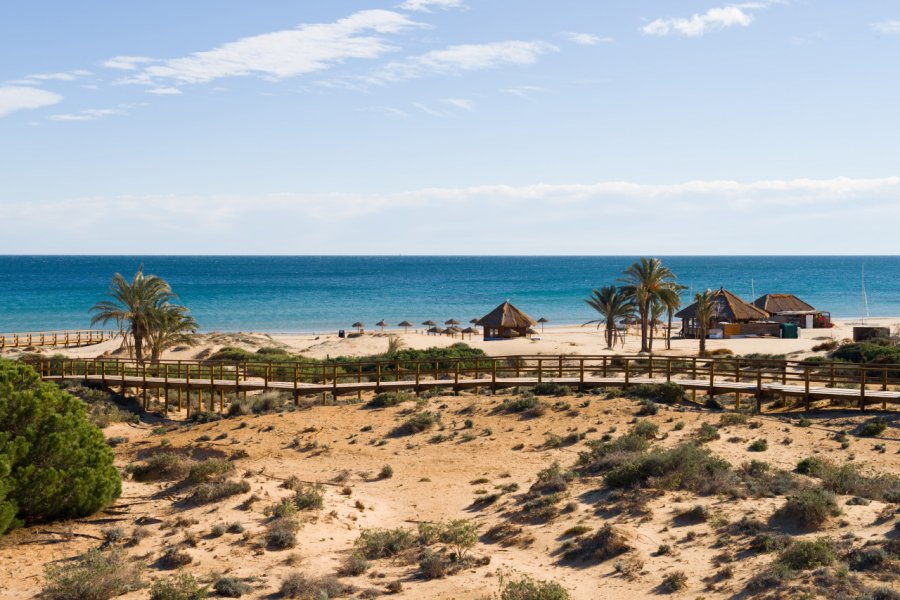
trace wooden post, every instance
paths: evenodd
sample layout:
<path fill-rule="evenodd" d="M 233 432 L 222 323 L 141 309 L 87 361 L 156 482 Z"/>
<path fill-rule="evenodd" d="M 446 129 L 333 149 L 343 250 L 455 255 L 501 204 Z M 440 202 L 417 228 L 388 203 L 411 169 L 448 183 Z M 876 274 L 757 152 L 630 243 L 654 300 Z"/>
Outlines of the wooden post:
<path fill-rule="evenodd" d="M 651 379 L 653 378 L 653 358 L 651 354 L 648 358 L 648 378 Z"/>
<path fill-rule="evenodd" d="M 607 378 L 608 368 L 608 358 L 605 354 L 603 357 L 602 368 L 603 379 Z"/>
<path fill-rule="evenodd" d="M 379 362 L 380 363 L 376 363 L 376 392 L 379 391 L 381 382 L 381 363 Z"/>
<path fill-rule="evenodd" d="M 861 372 L 860 396 L 859 403 L 859 410 L 865 410 L 866 390 L 867 372 L 865 367 L 863 365 Z"/>
<path fill-rule="evenodd" d="M 332 366 L 332 376 L 333 382 L 332 395 L 332 399 L 335 404 L 337 399 L 338 393 L 338 385 L 337 368 L 336 364 Z"/>
<path fill-rule="evenodd" d="M 804 395 L 805 408 L 806 412 L 810 411 L 811 400 L 810 395 L 810 381 L 809 366 L 805 367 L 804 368 L 805 394 Z"/>
<path fill-rule="evenodd" d="M 455 363 L 455 369 L 454 386 L 454 390 L 457 390 L 458 388 L 460 372 L 460 363 L 458 359 Z"/>
<path fill-rule="evenodd" d="M 361 383 L 362 371 L 362 367 L 361 363 L 357 365 L 357 383 Z M 361 389 L 357 388 L 357 399 L 361 401 Z"/>
<path fill-rule="evenodd" d="M 542 365 L 543 359 L 539 358 L 538 359 L 537 369 L 538 371 L 538 383 L 542 383 Z"/>
<path fill-rule="evenodd" d="M 415 393 L 418 395 L 420 392 L 420 374 L 421 376 L 420 370 L 421 364 L 418 362 L 416 362 L 415 385 Z"/>
<path fill-rule="evenodd" d="M 582 356 L 579 360 L 579 379 L 580 383 L 579 387 L 579 391 L 582 392 L 584 391 L 585 378 L 584 359 Z"/>
<path fill-rule="evenodd" d="M 714 378 L 715 376 L 715 360 L 711 358 L 709 365 L 709 373 L 710 377 L 709 382 L 709 389 L 708 394 L 711 399 L 715 396 Z"/>
<path fill-rule="evenodd" d="M 672 379 L 672 360 L 669 356 L 667 359 L 666 357 L 666 379 L 667 383 L 670 383 Z"/>
<path fill-rule="evenodd" d="M 832 362 L 830 366 L 830 387 L 833 388 L 835 387 L 835 372 L 836 366 L 834 362 Z"/>
<path fill-rule="evenodd" d="M 520 357 L 517 356 L 515 359 L 515 370 L 517 380 L 520 376 Z"/>
<path fill-rule="evenodd" d="M 496 368 L 496 359 L 492 359 L 492 392 L 496 392 L 496 381 L 497 377 Z"/>
<path fill-rule="evenodd" d="M 625 358 L 625 365 L 624 388 L 628 388 L 630 380 L 630 360 L 627 358 Z"/>
<path fill-rule="evenodd" d="M 562 378 L 563 376 L 563 356 L 561 355 L 560 354 L 559 358 L 558 377 Z"/>
<path fill-rule="evenodd" d="M 757 400 L 757 413 L 762 415 L 762 399 L 763 395 L 762 382 L 762 371 L 760 365 L 757 368 L 757 390 L 756 394 Z"/>
<path fill-rule="evenodd" d="M 147 370 L 146 363 L 142 364 L 143 370 L 143 407 L 146 412 L 148 405 L 147 382 Z"/>
<path fill-rule="evenodd" d="M 164 368 L 164 414 L 168 416 L 169 404 L 169 386 L 168 382 L 169 378 L 169 365 L 165 363 Z"/>
<path fill-rule="evenodd" d="M 787 361 L 782 361 L 782 385 L 786 385 L 787 381 Z"/>

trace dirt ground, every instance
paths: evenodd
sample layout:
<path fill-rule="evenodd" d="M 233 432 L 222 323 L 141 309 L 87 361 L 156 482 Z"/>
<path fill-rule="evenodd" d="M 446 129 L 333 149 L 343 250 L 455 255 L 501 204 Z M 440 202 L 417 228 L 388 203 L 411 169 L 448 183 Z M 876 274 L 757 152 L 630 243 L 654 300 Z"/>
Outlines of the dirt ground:
<path fill-rule="evenodd" d="M 498 597 L 502 581 L 527 575 L 561 583 L 574 598 L 650 598 L 665 593 L 660 586 L 666 574 L 681 570 L 687 583 L 673 598 L 747 598 L 746 582 L 773 560 L 773 555 L 747 553 L 747 539 L 722 534 L 742 517 L 755 518 L 792 537 L 840 539 L 855 546 L 896 536 L 897 505 L 877 501 L 848 506 L 849 496 L 838 496 L 842 513 L 817 532 L 800 532 L 770 519 L 785 497 L 737 499 L 680 492 L 646 493 L 642 513 L 626 511 L 604 492 L 600 477 L 577 477 L 567 489 L 561 513 L 545 523 L 518 523 L 524 496 L 540 472 L 557 460 L 564 469 L 574 466 L 589 440 L 621 435 L 634 421 L 639 405 L 634 399 L 596 394 L 541 399 L 548 408 L 543 416 L 527 419 L 495 409 L 508 395 L 483 396 L 461 393 L 376 409 L 360 404 L 302 407 L 298 410 L 227 418 L 201 425 L 178 420 L 109 425 L 106 438 L 126 438 L 114 447 L 119 467 L 166 450 L 201 460 L 212 457 L 231 458 L 236 468 L 232 478 L 248 482 L 251 490 L 214 503 L 196 505 L 184 500 L 188 492 L 173 482 L 123 481 L 123 495 L 110 509 L 89 518 L 24 528 L 0 539 L 0 598 L 33 598 L 42 590 L 44 565 L 66 561 L 104 543 L 104 528 L 121 527 L 131 542 L 122 545 L 130 561 L 144 565 L 144 582 L 172 575 L 157 562 L 167 548 L 180 547 L 192 560 L 184 569 L 206 584 L 222 573 L 241 578 L 253 588 L 246 598 L 276 597 L 283 577 L 296 570 L 313 575 L 335 575 L 364 528 L 416 528 L 419 523 L 471 519 L 479 525 L 480 540 L 470 553 L 475 560 L 455 574 L 434 581 L 420 578 L 415 556 L 374 560 L 366 574 L 340 578 L 357 589 L 350 597 L 386 595 L 388 582 L 401 581 L 397 598 L 477 599 Z M 809 426 L 799 426 L 797 416 L 754 416 L 750 423 L 719 428 L 720 437 L 706 446 L 736 467 L 752 458 L 791 471 L 803 457 L 818 456 L 842 464 L 850 460 L 866 472 L 900 474 L 900 421 L 890 416 L 888 429 L 874 438 L 854 436 L 853 430 L 872 415 L 834 411 L 811 415 Z M 264 508 L 293 493 L 282 485 L 290 478 L 323 485 L 324 508 L 301 512 L 297 547 L 275 551 L 261 541 L 268 521 Z M 577 525 L 591 532 L 610 522 L 632 548 L 616 559 L 584 564 L 563 561 L 560 550 L 578 536 L 566 531 Z M 656 443 L 665 448 L 694 438 L 702 422 L 719 425 L 721 413 L 694 406 L 661 406 L 658 414 L 639 418 L 659 425 Z M 391 432 L 412 413 L 428 410 L 441 417 L 428 431 L 402 436 Z M 515 543 L 497 543 L 486 533 L 500 523 L 519 529 Z M 684 524 L 675 515 L 698 504 L 708 507 L 708 520 Z M 868 584 L 898 587 L 897 571 L 892 574 L 858 573 Z M 245 532 L 212 536 L 214 525 L 240 523 Z M 750 442 L 765 438 L 769 448 L 758 453 L 747 450 Z M 394 470 L 390 478 L 378 476 L 386 464 Z M 147 588 L 123 597 L 147 598 Z M 840 431 L 849 434 L 846 444 L 834 439 Z M 494 503 L 474 500 L 497 493 Z M 721 566 L 730 565 L 729 577 L 721 576 Z"/>

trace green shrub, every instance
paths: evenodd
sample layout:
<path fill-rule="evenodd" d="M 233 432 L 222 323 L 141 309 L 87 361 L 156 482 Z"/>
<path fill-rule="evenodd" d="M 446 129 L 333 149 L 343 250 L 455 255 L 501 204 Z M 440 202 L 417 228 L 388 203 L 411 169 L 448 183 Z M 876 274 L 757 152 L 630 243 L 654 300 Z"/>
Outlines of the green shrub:
<path fill-rule="evenodd" d="M 118 549 L 106 552 L 93 549 L 72 562 L 61 562 L 45 566 L 45 586 L 42 594 L 50 600 L 106 600 L 140 588 L 140 568 L 128 563 L 124 553 Z"/>
<path fill-rule="evenodd" d="M 682 590 L 687 587 L 687 577 L 685 573 L 681 571 L 674 571 L 665 575 L 661 583 L 661 590 L 668 593 L 674 593 Z"/>
<path fill-rule="evenodd" d="M 340 569 L 339 574 L 346 576 L 358 576 L 363 574 L 369 569 L 370 565 L 369 561 L 363 556 L 361 554 L 354 552 L 346 558 Z"/>
<path fill-rule="evenodd" d="M 766 439 L 757 439 L 748 446 L 748 450 L 754 452 L 762 452 L 768 450 L 768 444 Z"/>
<path fill-rule="evenodd" d="M 555 396 L 559 397 L 571 394 L 571 390 L 566 386 L 553 382 L 544 382 L 536 384 L 533 388 L 533 393 L 537 396 Z"/>
<path fill-rule="evenodd" d="M 686 399 L 685 389 L 678 384 L 669 382 L 660 384 L 642 384 L 631 387 L 627 392 L 629 396 L 671 404 L 679 403 Z"/>
<path fill-rule="evenodd" d="M 776 513 L 781 516 L 804 528 L 817 528 L 826 522 L 829 518 L 840 514 L 840 510 L 837 505 L 834 494 L 822 488 L 817 487 L 803 489 L 788 497 L 785 503 Z"/>
<path fill-rule="evenodd" d="M 868 476 L 861 473 L 855 464 L 849 463 L 839 466 L 827 460 L 815 457 L 811 457 L 801 460 L 796 468 L 799 473 L 809 475 L 820 479 L 824 488 L 837 494 L 858 496 L 864 498 L 895 503 L 900 502 L 900 477 L 893 474 L 879 474 Z"/>
<path fill-rule="evenodd" d="M 569 600 L 570 596 L 566 589 L 557 583 L 552 581 L 541 581 L 526 577 L 519 580 L 506 582 L 501 592 L 500 596 L 501 600 Z"/>
<path fill-rule="evenodd" d="M 375 559 L 391 557 L 415 545 L 416 538 L 410 530 L 398 528 L 396 529 L 364 529 L 356 541 L 355 546 L 366 559 Z"/>
<path fill-rule="evenodd" d="M 409 418 L 406 422 L 394 429 L 393 435 L 410 435 L 429 430 L 435 425 L 436 421 L 435 415 L 429 411 L 425 411 L 417 414 Z"/>
<path fill-rule="evenodd" d="M 705 494 L 717 493 L 730 490 L 736 482 L 736 477 L 727 461 L 712 455 L 707 449 L 687 443 L 663 450 L 655 449 L 650 452 L 644 452 L 627 459 L 607 472 L 604 479 L 608 487 L 621 488 L 644 484 L 649 478 L 654 478 L 653 486 L 662 489 L 676 489 Z"/>
<path fill-rule="evenodd" d="M 831 358 L 838 360 L 861 364 L 867 363 L 886 364 L 895 364 L 900 363 L 900 348 L 867 341 L 863 342 L 846 344 L 840 346 L 830 354 Z"/>
<path fill-rule="evenodd" d="M 834 549 L 828 540 L 802 540 L 792 543 L 779 554 L 778 562 L 795 571 L 809 570 L 817 567 L 830 565 L 836 558 Z"/>
<path fill-rule="evenodd" d="M 778 586 L 794 578 L 796 574 L 792 569 L 782 563 L 776 562 L 755 575 L 747 582 L 747 589 L 752 592 L 761 592 Z"/>
<path fill-rule="evenodd" d="M 196 463 L 190 467 L 185 483 L 192 485 L 197 485 L 215 480 L 234 469 L 233 463 L 223 459 L 210 459 L 202 462 Z"/>
<path fill-rule="evenodd" d="M 658 425 L 648 421 L 641 420 L 636 423 L 629 432 L 630 434 L 648 439 L 654 439 L 658 434 L 659 430 Z"/>
<path fill-rule="evenodd" d="M 720 415 L 719 427 L 724 427 L 736 425 L 742 425 L 747 424 L 750 418 L 749 415 L 743 413 L 730 412 Z"/>
<path fill-rule="evenodd" d="M 532 395 L 526 395 L 510 401 L 505 401 L 499 406 L 504 412 L 513 413 L 521 413 L 537 407 L 541 405 L 541 401 Z"/>
<path fill-rule="evenodd" d="M 386 463 L 381 469 L 379 473 L 379 479 L 388 479 L 394 476 L 394 470 L 392 466 Z"/>
<path fill-rule="evenodd" d="M 442 555 L 426 549 L 422 554 L 419 560 L 419 572 L 423 579 L 429 580 L 442 578 L 447 575 L 448 565 L 448 560 Z"/>
<path fill-rule="evenodd" d="M 365 407 L 372 408 L 383 408 L 395 406 L 407 401 L 416 401 L 416 395 L 408 392 L 399 391 L 397 392 L 385 392 L 377 394 L 374 398 L 367 403 Z"/>
<path fill-rule="evenodd" d="M 884 432 L 888 425 L 887 420 L 882 417 L 877 417 L 868 421 L 860 427 L 858 434 L 859 436 L 872 437 L 879 435 Z"/>
<path fill-rule="evenodd" d="M 474 547 L 478 540 L 478 524 L 472 521 L 463 519 L 458 519 L 451 521 L 442 527 L 439 536 L 440 541 L 450 547 L 455 553 L 459 560 L 465 560 L 467 552 Z"/>
<path fill-rule="evenodd" d="M 343 596 L 353 591 L 353 587 L 343 583 L 333 577 L 328 576 L 320 577 L 312 577 L 298 572 L 290 574 L 282 580 L 280 592 L 283 597 L 305 600 L 326 600 Z"/>
<path fill-rule="evenodd" d="M 703 443 L 719 439 L 720 435 L 716 428 L 708 423 L 704 422 L 701 425 L 696 436 L 698 440 Z"/>
<path fill-rule="evenodd" d="M 631 548 L 624 536 L 607 524 L 600 528 L 593 534 L 577 541 L 573 547 L 563 554 L 566 561 L 602 562 L 628 552 Z"/>
<path fill-rule="evenodd" d="M 271 548 L 278 549 L 284 549 L 292 547 L 296 544 L 296 535 L 299 529 L 299 525 L 296 519 L 289 517 L 275 518 L 267 525 L 266 538 L 266 542 Z"/>
<path fill-rule="evenodd" d="M 228 497 L 244 493 L 250 491 L 250 484 L 246 481 L 220 480 L 198 485 L 189 499 L 196 504 L 204 504 L 218 501 Z"/>
<path fill-rule="evenodd" d="M 317 485 L 315 486 L 303 486 L 297 490 L 294 496 L 293 501 L 296 506 L 299 510 L 321 510 L 323 507 L 324 494 L 321 486 Z"/>
<path fill-rule="evenodd" d="M 232 598 L 238 598 L 251 591 L 251 587 L 239 579 L 234 577 L 226 576 L 220 576 L 215 581 L 213 587 L 216 593 L 220 596 Z"/>
<path fill-rule="evenodd" d="M 648 399 L 640 399 L 640 407 L 637 414 L 641 416 L 650 416 L 658 414 L 659 410 L 658 404 L 652 400 Z"/>
<path fill-rule="evenodd" d="M 188 573 L 180 573 L 172 577 L 155 581 L 151 587 L 150 594 L 150 600 L 200 600 L 208 597 L 208 592 L 207 587 L 199 585 L 192 575 Z"/>
<path fill-rule="evenodd" d="M 41 382 L 40 376 L 29 366 L 0 359 L 0 535 L 19 524 L 85 516 L 96 512 L 120 496 L 121 490 L 120 476 L 113 464 L 113 454 L 100 429 L 88 421 L 83 402 L 51 384 Z"/>
<path fill-rule="evenodd" d="M 858 571 L 864 571 L 877 569 L 890 564 L 891 559 L 889 553 L 879 546 L 862 547 L 854 551 L 849 556 L 848 565 L 851 570 Z"/>

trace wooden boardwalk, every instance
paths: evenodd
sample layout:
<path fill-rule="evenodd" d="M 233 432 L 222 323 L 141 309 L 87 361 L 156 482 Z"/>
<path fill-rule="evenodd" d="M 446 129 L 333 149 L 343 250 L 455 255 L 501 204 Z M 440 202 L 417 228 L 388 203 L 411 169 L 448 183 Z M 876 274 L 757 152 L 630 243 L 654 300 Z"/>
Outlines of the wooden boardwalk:
<path fill-rule="evenodd" d="M 116 337 L 120 334 L 116 331 L 100 330 L 64 330 L 62 331 L 34 332 L 16 333 L 0 333 L 0 350 L 15 348 L 42 347 L 74 347 L 98 344 Z"/>
<path fill-rule="evenodd" d="M 490 389 L 558 384 L 581 390 L 597 387 L 626 387 L 644 384 L 676 383 L 693 394 L 734 394 L 739 409 L 742 397 L 754 403 L 761 413 L 766 402 L 778 397 L 800 399 L 808 411 L 816 401 L 827 400 L 849 403 L 861 409 L 900 405 L 900 365 L 861 366 L 846 363 L 651 356 L 575 356 L 521 356 L 449 359 L 430 361 L 377 361 L 340 363 L 296 362 L 292 363 L 173 361 L 138 364 L 130 360 L 104 359 L 42 359 L 30 361 L 45 380 L 76 380 L 99 386 L 129 388 L 142 391 L 145 399 L 150 391 L 164 399 L 168 411 L 170 389 L 176 393 L 180 410 L 184 390 L 195 392 L 201 407 L 206 392 L 210 411 L 215 409 L 217 395 L 219 410 L 224 410 L 226 395 L 232 400 L 249 392 L 273 390 L 287 392 L 297 398 L 318 394 L 359 395 L 364 392 Z"/>

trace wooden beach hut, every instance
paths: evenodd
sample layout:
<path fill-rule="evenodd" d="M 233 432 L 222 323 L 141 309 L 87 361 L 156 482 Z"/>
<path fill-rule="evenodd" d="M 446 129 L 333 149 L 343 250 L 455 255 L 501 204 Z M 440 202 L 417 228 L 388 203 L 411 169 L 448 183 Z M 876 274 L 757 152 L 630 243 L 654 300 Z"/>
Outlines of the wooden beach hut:
<path fill-rule="evenodd" d="M 477 324 L 483 327 L 483 339 L 507 339 L 527 336 L 529 329 L 537 324 L 535 320 L 513 305 L 507 300 L 482 318 L 478 320 Z"/>
<path fill-rule="evenodd" d="M 817 310 L 811 305 L 792 294 L 765 294 L 753 302 L 754 306 L 768 312 L 774 321 L 792 323 L 804 328 L 827 328 L 832 326 L 830 312 Z"/>
<path fill-rule="evenodd" d="M 769 315 L 766 311 L 746 302 L 728 290 L 721 288 L 713 293 L 712 301 L 714 305 L 713 315 L 707 325 L 709 329 L 721 329 L 723 336 L 773 333 L 772 327 L 753 327 L 752 324 L 768 321 Z M 697 302 L 676 313 L 675 317 L 682 320 L 682 336 L 688 338 L 696 338 L 700 331 L 700 324 L 697 319 Z M 738 327 L 724 327 L 724 325 L 741 325 Z M 777 335 L 777 323 L 773 331 Z"/>

